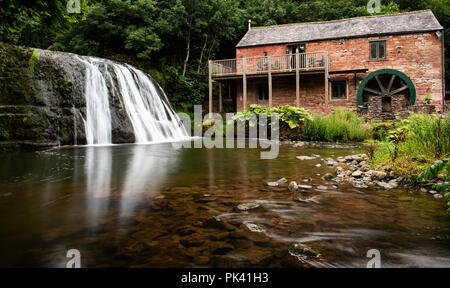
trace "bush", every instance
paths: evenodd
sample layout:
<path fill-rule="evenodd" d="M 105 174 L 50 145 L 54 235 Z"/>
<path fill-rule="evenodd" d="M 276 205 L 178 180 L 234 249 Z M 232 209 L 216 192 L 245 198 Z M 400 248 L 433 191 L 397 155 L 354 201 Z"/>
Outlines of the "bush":
<path fill-rule="evenodd" d="M 366 124 L 364 118 L 357 116 L 353 111 L 347 111 L 342 108 L 338 108 L 334 113 L 326 116 L 321 116 L 317 115 L 312 119 L 310 119 L 305 123 L 303 133 L 303 139 L 311 141 L 343 142 L 352 141 L 362 141 L 370 138 L 371 132 L 370 125 Z"/>
<path fill-rule="evenodd" d="M 297 128 L 299 126 L 312 119 L 310 112 L 302 108 L 298 108 L 290 105 L 281 106 L 274 108 L 262 107 L 252 103 L 248 109 L 240 112 L 236 114 L 233 118 L 234 120 L 243 121 L 249 121 L 249 125 L 252 126 L 256 125 L 260 114 L 266 114 L 269 122 L 272 114 L 278 114 L 279 120 L 283 123 L 287 124 L 291 129 Z M 258 117 L 255 120 L 254 116 Z"/>

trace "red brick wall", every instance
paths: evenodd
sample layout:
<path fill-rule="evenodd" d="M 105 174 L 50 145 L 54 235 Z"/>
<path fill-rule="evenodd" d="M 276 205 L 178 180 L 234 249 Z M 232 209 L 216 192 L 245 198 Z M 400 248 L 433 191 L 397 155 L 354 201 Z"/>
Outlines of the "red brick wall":
<path fill-rule="evenodd" d="M 400 35 L 364 38 L 346 39 L 343 45 L 339 45 L 339 40 L 330 40 L 314 42 L 306 42 L 306 52 L 328 51 L 330 62 L 330 71 L 357 69 L 369 69 L 367 74 L 358 74 L 357 85 L 369 73 L 381 69 L 389 68 L 398 70 L 404 73 L 411 79 L 415 86 L 417 95 L 415 101 L 421 101 L 425 95 L 430 94 L 433 98 L 432 103 L 436 105 L 438 111 L 442 109 L 442 40 L 437 38 L 434 33 L 423 33 L 419 34 Z M 324 80 L 323 75 L 301 75 L 301 106 L 316 111 L 324 111 L 325 102 L 324 95 Z M 284 77 L 274 78 L 273 89 L 273 105 L 290 104 L 295 105 L 295 77 Z M 357 108 L 357 91 L 353 74 L 343 75 L 344 74 L 330 75 L 331 80 L 338 78 L 346 78 L 348 87 L 348 100 L 330 100 L 329 104 L 332 109 L 339 106 L 351 108 Z M 278 45 L 261 46 L 236 49 L 236 58 L 263 56 L 265 51 L 269 55 L 281 55 L 286 54 L 286 44 Z M 370 40 L 386 40 L 386 60 L 377 61 L 369 60 L 369 44 Z M 252 82 L 259 81 L 255 79 L 248 79 L 248 105 L 258 103 L 256 86 Z M 237 110 L 242 110 L 242 83 L 238 89 Z M 401 46 L 401 53 L 396 52 Z"/>

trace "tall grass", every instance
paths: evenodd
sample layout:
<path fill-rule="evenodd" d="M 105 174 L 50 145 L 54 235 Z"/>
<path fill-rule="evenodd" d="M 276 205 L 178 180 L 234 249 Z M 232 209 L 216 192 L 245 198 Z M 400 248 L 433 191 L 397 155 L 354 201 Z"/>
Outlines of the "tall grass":
<path fill-rule="evenodd" d="M 315 115 L 312 120 L 306 121 L 303 130 L 303 139 L 310 141 L 344 142 L 353 141 L 361 141 L 370 138 L 370 125 L 366 124 L 364 118 L 357 116 L 353 111 L 347 111 L 342 108 L 338 108 L 335 112 L 326 116 Z"/>
<path fill-rule="evenodd" d="M 411 114 L 409 118 L 399 123 L 400 126 L 394 130 L 389 132 L 388 134 L 395 136 L 397 131 L 401 130 L 406 133 L 405 137 L 400 141 L 392 141 L 390 137 L 387 137 L 387 141 L 380 143 L 374 154 L 372 162 L 375 166 L 379 166 L 387 164 L 392 166 L 399 173 L 409 177 L 414 178 L 430 164 L 437 160 L 450 157 L 450 114 L 445 116 L 436 114 L 432 115 L 418 114 Z"/>

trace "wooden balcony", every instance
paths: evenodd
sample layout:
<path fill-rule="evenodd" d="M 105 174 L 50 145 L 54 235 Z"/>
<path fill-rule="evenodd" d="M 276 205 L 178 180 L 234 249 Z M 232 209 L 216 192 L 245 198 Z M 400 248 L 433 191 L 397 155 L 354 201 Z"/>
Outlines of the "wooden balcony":
<path fill-rule="evenodd" d="M 273 76 L 295 75 L 296 89 L 295 98 L 296 96 L 296 106 L 300 108 L 300 75 L 310 73 L 320 73 L 324 75 L 325 82 L 324 85 L 325 94 L 323 95 L 328 95 L 329 63 L 328 52 L 323 52 L 301 53 L 281 55 L 243 58 L 209 61 L 209 112 L 212 113 L 213 109 L 213 83 L 218 83 L 219 97 L 219 112 L 222 112 L 222 95 L 221 82 L 231 79 L 242 79 L 242 98 L 243 108 L 247 109 L 247 78 L 256 77 L 267 77 L 268 81 L 269 107 L 272 107 L 272 80 Z M 325 106 L 328 107 L 328 98 L 325 96 Z"/>
<path fill-rule="evenodd" d="M 314 52 L 310 53 L 304 53 L 280 55 L 256 57 L 240 58 L 210 61 L 210 72 L 211 78 L 234 78 L 246 75 L 247 76 L 272 73 L 272 74 L 281 73 L 292 73 L 308 71 L 324 71 L 328 66 L 328 56 L 327 52 Z"/>

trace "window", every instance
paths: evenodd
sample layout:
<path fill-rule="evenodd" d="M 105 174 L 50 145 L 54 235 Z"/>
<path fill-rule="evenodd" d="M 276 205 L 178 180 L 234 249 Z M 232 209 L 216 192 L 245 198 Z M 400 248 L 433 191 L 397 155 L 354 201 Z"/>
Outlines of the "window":
<path fill-rule="evenodd" d="M 370 59 L 373 60 L 378 60 L 385 59 L 386 57 L 386 41 L 374 41 L 370 42 Z"/>
<path fill-rule="evenodd" d="M 264 84 L 259 84 L 258 87 L 258 99 L 261 101 L 267 101 L 269 99 L 268 90 L 268 85 Z"/>
<path fill-rule="evenodd" d="M 343 81 L 332 81 L 331 84 L 331 99 L 346 99 L 347 97 L 347 84 L 345 80 L 341 80 Z"/>

